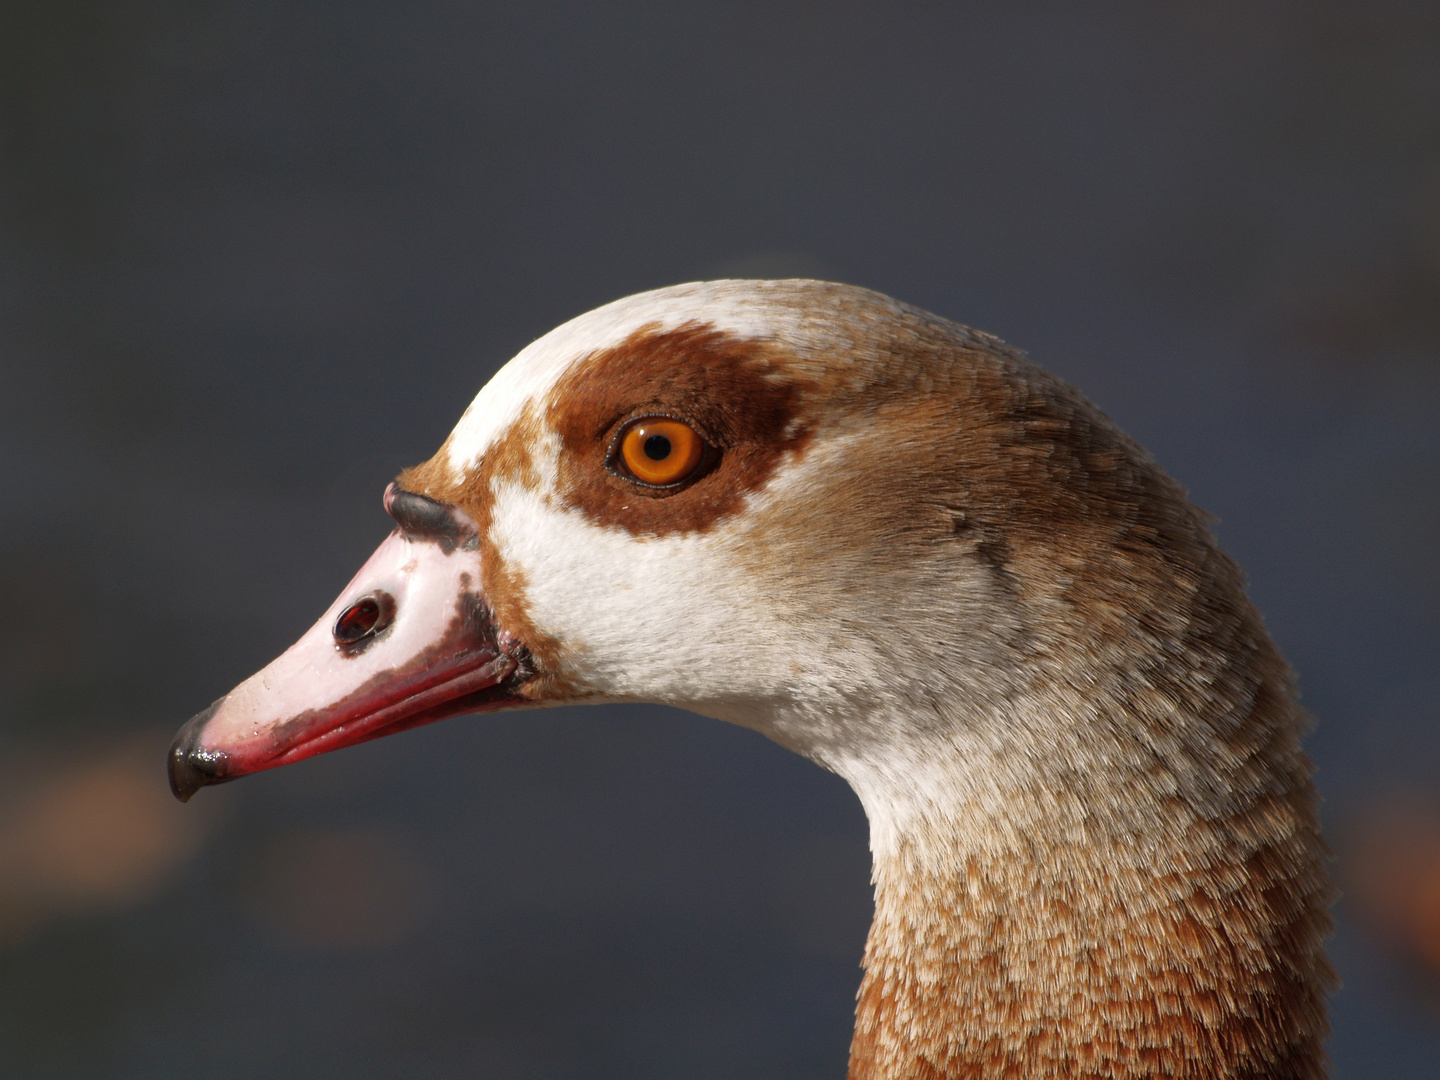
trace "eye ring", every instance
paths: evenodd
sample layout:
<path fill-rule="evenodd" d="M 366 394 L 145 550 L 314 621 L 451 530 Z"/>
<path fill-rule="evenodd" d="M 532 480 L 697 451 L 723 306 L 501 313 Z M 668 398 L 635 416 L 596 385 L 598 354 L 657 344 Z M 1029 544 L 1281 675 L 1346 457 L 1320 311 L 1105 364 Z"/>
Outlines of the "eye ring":
<path fill-rule="evenodd" d="M 612 471 L 636 484 L 657 489 L 676 489 L 695 476 L 710 456 L 710 448 L 696 430 L 687 422 L 665 415 L 650 415 L 630 420 L 616 435 L 609 457 Z"/>

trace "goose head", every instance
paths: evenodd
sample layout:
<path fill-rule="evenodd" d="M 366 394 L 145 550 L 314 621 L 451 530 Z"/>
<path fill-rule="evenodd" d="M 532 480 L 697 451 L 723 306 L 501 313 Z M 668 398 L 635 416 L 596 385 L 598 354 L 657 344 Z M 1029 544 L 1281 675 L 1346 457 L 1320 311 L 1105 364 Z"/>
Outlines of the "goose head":
<path fill-rule="evenodd" d="M 401 474 L 383 497 L 396 528 L 316 624 L 290 650 L 183 727 L 168 762 L 176 795 L 460 713 L 590 702 L 659 702 L 751 728 L 847 779 L 870 818 L 876 900 L 850 1065 L 854 1077 L 997 1075 L 1321 1076 L 1328 885 L 1290 676 L 1202 515 L 1151 458 L 1081 396 L 996 339 L 860 288 L 810 281 L 724 281 L 677 286 L 624 299 L 570 321 L 523 350 L 483 388 L 434 458 Z"/>

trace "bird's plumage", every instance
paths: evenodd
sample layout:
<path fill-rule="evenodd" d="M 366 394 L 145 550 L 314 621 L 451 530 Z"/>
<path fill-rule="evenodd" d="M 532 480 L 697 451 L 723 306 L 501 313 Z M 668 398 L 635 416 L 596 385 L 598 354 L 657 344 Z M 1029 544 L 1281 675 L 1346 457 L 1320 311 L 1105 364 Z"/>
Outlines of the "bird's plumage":
<path fill-rule="evenodd" d="M 810 281 L 725 281 L 679 286 L 621 300 L 570 322 L 523 350 L 482 390 L 436 457 L 399 477 L 398 496 L 451 517 L 468 541 L 443 550 L 402 519 L 379 577 L 363 572 L 312 632 L 311 651 L 327 649 L 334 620 L 367 588 L 386 598 L 427 559 L 457 583 L 434 621 L 468 637 L 452 703 L 434 705 L 449 683 L 422 687 L 408 716 L 404 694 L 381 698 L 385 724 L 370 719 L 386 670 L 415 674 L 414 649 L 401 656 L 404 603 L 367 651 L 365 681 L 326 655 L 348 689 L 307 706 L 267 707 L 253 680 L 181 733 L 174 756 L 178 791 L 301 756 L 349 724 L 365 739 L 458 710 L 591 701 L 667 702 L 758 730 L 849 780 L 871 820 L 876 903 L 851 1055 L 852 1077 L 1070 1076 L 1321 1077 L 1329 887 L 1291 676 L 1202 515 L 1152 459 L 1080 395 L 997 340 L 860 288 Z M 646 487 L 615 464 L 616 437 L 644 416 L 675 418 L 700 433 L 708 453 L 693 475 L 673 487 Z"/>

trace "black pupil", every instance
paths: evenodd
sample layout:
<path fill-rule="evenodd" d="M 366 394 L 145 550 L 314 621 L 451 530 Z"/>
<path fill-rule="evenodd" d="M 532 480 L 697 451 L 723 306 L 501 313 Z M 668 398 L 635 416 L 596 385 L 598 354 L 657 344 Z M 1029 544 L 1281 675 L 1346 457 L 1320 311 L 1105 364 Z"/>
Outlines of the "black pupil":
<path fill-rule="evenodd" d="M 666 436 L 655 434 L 646 438 L 644 442 L 644 451 L 647 457 L 655 461 L 662 461 L 671 454 L 672 448 L 670 440 Z"/>
<path fill-rule="evenodd" d="M 342 643 L 354 642 L 364 637 L 375 627 L 380 615 L 379 605 L 374 599 L 366 598 L 347 609 L 338 619 L 334 632 L 335 639 Z"/>

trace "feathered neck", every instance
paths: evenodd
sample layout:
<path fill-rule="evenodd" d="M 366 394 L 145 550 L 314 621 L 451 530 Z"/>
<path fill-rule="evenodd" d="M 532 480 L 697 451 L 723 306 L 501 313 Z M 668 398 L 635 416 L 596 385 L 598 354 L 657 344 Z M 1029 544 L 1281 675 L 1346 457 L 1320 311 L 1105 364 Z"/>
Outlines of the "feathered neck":
<path fill-rule="evenodd" d="M 1330 928 L 1328 883 L 1308 761 L 1298 747 L 1303 722 L 1284 666 L 1243 594 L 1228 589 L 1222 618 L 1185 620 L 1183 633 L 1156 641 L 1154 656 L 1126 647 L 1034 656 L 1035 682 L 989 715 L 954 715 L 934 733 L 924 767 L 896 770 L 851 774 L 871 819 L 876 913 L 866 950 L 850 1064 L 851 1080 L 907 1080 L 970 1077 L 1289 1077 L 1317 1080 L 1325 1075 L 1326 994 L 1335 979 L 1321 948 Z M 1232 565 L 1218 555 L 1217 572 L 1229 578 Z"/>
<path fill-rule="evenodd" d="M 1081 846 L 1040 836 L 1008 850 L 957 850 L 945 861 L 906 845 L 875 863 L 876 914 L 867 945 L 850 1066 L 852 1080 L 981 1077 L 1323 1077 L 1324 988 L 1332 978 L 1319 946 L 1328 928 L 1324 886 L 1281 838 L 1230 864 L 1193 866 L 1189 848 L 1158 848 L 1145 837 Z M 1216 822 L 1193 846 L 1214 848 L 1225 831 L 1245 828 L 1244 822 Z"/>

